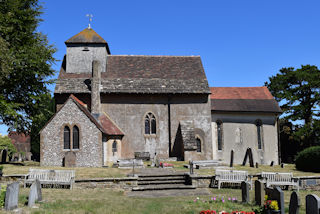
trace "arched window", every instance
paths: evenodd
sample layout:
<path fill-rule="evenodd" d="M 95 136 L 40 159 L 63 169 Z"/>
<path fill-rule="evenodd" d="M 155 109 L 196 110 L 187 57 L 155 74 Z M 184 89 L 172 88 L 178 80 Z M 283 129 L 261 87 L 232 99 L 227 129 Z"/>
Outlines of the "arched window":
<path fill-rule="evenodd" d="M 70 128 L 67 126 L 65 126 L 64 129 L 64 149 L 70 149 Z"/>
<path fill-rule="evenodd" d="M 198 137 L 196 137 L 196 140 L 197 152 L 201 152 L 201 139 Z"/>
<path fill-rule="evenodd" d="M 113 155 L 116 151 L 117 153 L 117 143 L 115 140 L 112 144 L 112 149 Z"/>
<path fill-rule="evenodd" d="M 74 126 L 73 129 L 73 141 L 72 139 L 73 143 L 73 149 L 79 149 L 79 128 L 76 126 Z"/>
<path fill-rule="evenodd" d="M 215 123 L 217 123 L 217 136 L 218 146 L 218 150 L 222 150 L 223 144 L 223 124 L 221 120 L 219 120 Z"/>
<path fill-rule="evenodd" d="M 262 149 L 263 138 L 262 127 L 262 121 L 260 120 L 256 120 L 257 133 L 258 149 Z"/>
<path fill-rule="evenodd" d="M 148 113 L 145 117 L 145 134 L 156 134 L 156 120 L 155 116 L 151 113 Z"/>

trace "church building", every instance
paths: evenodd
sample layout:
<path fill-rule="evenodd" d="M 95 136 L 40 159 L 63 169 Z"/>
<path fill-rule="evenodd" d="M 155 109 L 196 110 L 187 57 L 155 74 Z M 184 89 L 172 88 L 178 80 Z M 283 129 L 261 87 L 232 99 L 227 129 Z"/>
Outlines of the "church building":
<path fill-rule="evenodd" d="M 250 93 L 245 92 L 249 98 L 243 103 L 236 98 L 241 104 L 237 106 L 228 97 L 229 93 L 235 93 L 223 88 L 210 88 L 203 67 L 200 56 L 156 56 L 134 55 L 112 55 L 107 42 L 91 28 L 87 28 L 66 41 L 67 52 L 64 58 L 54 92 L 54 96 L 56 104 L 56 113 L 43 128 L 40 133 L 40 161 L 43 166 L 60 166 L 67 165 L 85 167 L 99 167 L 107 165 L 120 159 L 126 159 L 145 154 L 152 158 L 156 155 L 161 159 L 192 160 L 210 160 L 215 159 L 227 163 L 231 149 L 253 147 L 255 161 L 261 163 L 267 163 L 272 160 L 278 162 L 277 118 L 281 110 L 266 87 L 251 88 L 253 94 L 263 90 L 267 97 L 251 97 Z M 268 110 L 256 108 L 246 109 L 252 100 L 255 107 L 259 99 L 265 100 L 269 99 L 270 106 L 265 106 Z M 241 162 L 245 153 L 235 157 L 236 162 Z M 240 136 L 241 144 L 234 142 L 240 139 L 236 139 L 231 135 Z M 219 102 L 219 98 L 230 101 Z"/>

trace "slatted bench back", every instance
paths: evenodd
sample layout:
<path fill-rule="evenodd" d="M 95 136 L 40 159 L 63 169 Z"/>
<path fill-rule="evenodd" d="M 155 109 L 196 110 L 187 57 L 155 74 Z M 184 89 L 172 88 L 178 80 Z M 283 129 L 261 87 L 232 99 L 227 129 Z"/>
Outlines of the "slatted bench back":
<path fill-rule="evenodd" d="M 219 177 L 218 179 L 222 180 L 239 181 L 243 181 L 247 180 L 248 174 L 248 172 L 246 171 L 229 170 L 225 170 L 217 169 L 215 174 L 218 175 L 219 175 Z"/>
<path fill-rule="evenodd" d="M 274 182 L 285 183 L 292 182 L 293 174 L 291 173 L 283 173 L 267 172 L 262 172 L 261 175 L 262 178 L 266 178 L 268 182 Z"/>
<path fill-rule="evenodd" d="M 29 179 L 37 179 L 40 181 L 45 181 L 70 182 L 71 179 L 74 178 L 75 174 L 74 170 L 53 170 L 35 169 L 29 169 Z"/>

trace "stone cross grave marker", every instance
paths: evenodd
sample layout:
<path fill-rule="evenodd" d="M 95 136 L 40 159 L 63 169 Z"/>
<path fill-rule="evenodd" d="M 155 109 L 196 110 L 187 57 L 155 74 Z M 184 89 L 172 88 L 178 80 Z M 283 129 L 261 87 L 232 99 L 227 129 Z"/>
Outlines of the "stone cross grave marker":
<path fill-rule="evenodd" d="M 249 191 L 249 183 L 244 181 L 242 182 L 241 182 L 242 198 L 242 202 L 244 203 L 248 203 L 250 202 Z"/>
<path fill-rule="evenodd" d="M 284 194 L 281 188 L 277 186 L 278 187 L 270 188 L 266 188 L 266 194 L 268 195 L 268 199 L 272 200 L 276 200 L 278 203 L 278 204 L 280 211 L 281 214 L 285 214 L 284 203 Z"/>
<path fill-rule="evenodd" d="M 19 189 L 19 183 L 17 182 L 13 182 L 15 183 L 9 184 L 7 186 L 5 200 L 5 210 L 12 210 L 18 207 L 18 203 Z"/>
<path fill-rule="evenodd" d="M 41 201 L 42 199 L 41 185 L 39 180 L 38 179 L 34 182 L 33 182 L 30 188 L 29 196 L 28 201 L 28 205 L 29 207 L 33 207 L 36 201 Z"/>
<path fill-rule="evenodd" d="M 320 198 L 316 195 L 314 194 L 310 194 L 306 196 L 306 214 L 319 214 L 320 204 Z"/>
<path fill-rule="evenodd" d="M 295 191 L 291 193 L 289 207 L 289 213 L 292 214 L 299 214 L 299 210 L 301 205 L 300 202 L 300 198 L 297 192 L 296 193 Z"/>
<path fill-rule="evenodd" d="M 256 180 L 255 183 L 255 201 L 257 205 L 262 206 L 264 203 L 265 190 L 264 189 L 264 183 L 260 182 L 262 181 Z"/>

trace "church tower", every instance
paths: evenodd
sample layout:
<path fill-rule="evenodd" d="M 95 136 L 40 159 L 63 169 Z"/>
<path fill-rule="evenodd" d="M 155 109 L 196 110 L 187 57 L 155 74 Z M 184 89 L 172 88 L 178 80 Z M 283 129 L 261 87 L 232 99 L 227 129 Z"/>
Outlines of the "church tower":
<path fill-rule="evenodd" d="M 107 55 L 110 55 L 109 47 L 107 42 L 91 28 L 86 28 L 84 30 L 67 40 L 65 43 L 67 47 L 66 68 L 66 73 L 87 73 L 92 72 L 92 61 L 100 61 L 102 73 L 106 71 L 106 67 Z"/>

